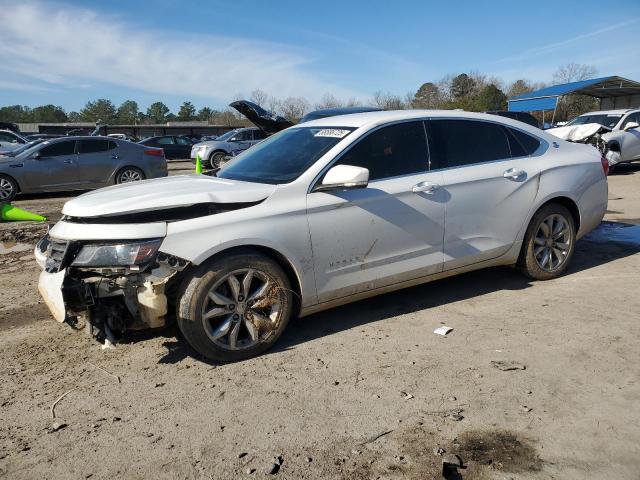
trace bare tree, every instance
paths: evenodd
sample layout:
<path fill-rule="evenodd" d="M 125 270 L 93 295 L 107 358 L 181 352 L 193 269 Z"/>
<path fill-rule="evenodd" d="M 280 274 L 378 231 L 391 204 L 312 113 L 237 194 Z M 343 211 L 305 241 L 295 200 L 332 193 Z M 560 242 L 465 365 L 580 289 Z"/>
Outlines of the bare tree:
<path fill-rule="evenodd" d="M 255 103 L 264 108 L 265 108 L 269 99 L 269 95 L 264 91 L 260 89 L 256 89 L 251 92 L 250 99 L 253 103 Z"/>
<path fill-rule="evenodd" d="M 309 103 L 305 98 L 301 97 L 288 97 L 280 102 L 279 106 L 279 110 L 282 116 L 291 121 L 295 123 L 299 121 L 309 109 Z"/>
<path fill-rule="evenodd" d="M 315 104 L 315 109 L 321 109 L 338 108 L 343 106 L 342 102 L 336 98 L 333 94 L 329 93 L 325 93 L 319 102 Z"/>
<path fill-rule="evenodd" d="M 568 83 L 578 81 L 594 78 L 597 73 L 596 67 L 590 65 L 573 63 L 569 63 L 558 68 L 558 69 L 553 75 L 553 84 L 557 85 L 558 84 Z"/>
<path fill-rule="evenodd" d="M 382 109 L 387 110 L 399 110 L 407 108 L 401 97 L 388 92 L 377 91 L 374 94 L 372 102 L 376 106 Z"/>

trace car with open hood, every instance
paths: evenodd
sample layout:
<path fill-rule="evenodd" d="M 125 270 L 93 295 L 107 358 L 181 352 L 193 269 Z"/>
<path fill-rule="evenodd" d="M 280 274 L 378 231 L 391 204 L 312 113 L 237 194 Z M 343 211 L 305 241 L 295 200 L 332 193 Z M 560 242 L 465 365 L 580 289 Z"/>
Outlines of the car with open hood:
<path fill-rule="evenodd" d="M 185 175 L 115 186 L 80 195 L 64 204 L 62 218 L 38 244 L 34 255 L 43 269 L 39 281 L 40 292 L 56 320 L 76 324 L 87 322 L 97 337 L 109 344 L 131 329 L 161 327 L 174 318 L 186 340 L 206 358 L 223 361 L 241 360 L 258 354 L 275 344 L 292 316 L 303 316 L 378 294 L 497 264 L 517 266 L 524 274 L 539 281 L 559 277 L 570 264 L 577 240 L 599 224 L 607 206 L 607 165 L 596 150 L 588 146 L 566 142 L 529 125 L 498 116 L 454 111 L 412 111 L 374 112 L 330 117 L 299 124 L 277 133 L 233 159 L 213 175 Z"/>
<path fill-rule="evenodd" d="M 550 133 L 560 138 L 570 141 L 591 144 L 600 150 L 607 159 L 611 168 L 617 164 L 640 160 L 640 109 L 618 109 L 620 110 L 599 111 L 586 113 L 577 117 L 563 126 L 546 130 Z"/>

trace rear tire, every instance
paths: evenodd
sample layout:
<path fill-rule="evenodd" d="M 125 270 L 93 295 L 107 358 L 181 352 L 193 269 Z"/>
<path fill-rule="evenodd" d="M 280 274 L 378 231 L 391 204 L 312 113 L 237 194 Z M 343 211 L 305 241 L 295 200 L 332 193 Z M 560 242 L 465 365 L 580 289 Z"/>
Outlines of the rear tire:
<path fill-rule="evenodd" d="M 291 287 L 288 277 L 279 265 L 271 259 L 252 250 L 246 250 L 206 262 L 194 270 L 183 282 L 177 301 L 177 323 L 185 338 L 193 348 L 208 359 L 225 362 L 238 361 L 253 357 L 269 349 L 278 339 L 286 327 L 292 313 L 293 306 Z"/>
<path fill-rule="evenodd" d="M 557 203 L 549 203 L 538 210 L 531 220 L 526 232 L 518 264 L 519 269 L 527 276 L 536 280 L 547 280 L 556 278 L 563 274 L 570 263 L 574 252 L 576 239 L 576 228 L 574 218 L 567 208 Z"/>
<path fill-rule="evenodd" d="M 141 169 L 135 167 L 129 166 L 123 168 L 116 173 L 115 183 L 118 184 L 129 183 L 144 180 L 145 176 Z"/>
<path fill-rule="evenodd" d="M 17 194 L 19 188 L 17 183 L 12 177 L 5 175 L 0 175 L 0 202 L 9 202 L 13 200 Z"/>

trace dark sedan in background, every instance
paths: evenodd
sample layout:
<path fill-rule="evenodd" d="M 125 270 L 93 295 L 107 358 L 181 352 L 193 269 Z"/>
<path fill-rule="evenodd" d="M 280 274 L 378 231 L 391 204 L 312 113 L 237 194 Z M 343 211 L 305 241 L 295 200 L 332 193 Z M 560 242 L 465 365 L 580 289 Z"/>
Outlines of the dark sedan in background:
<path fill-rule="evenodd" d="M 190 158 L 191 149 L 194 143 L 187 136 L 164 135 L 150 137 L 138 142 L 141 145 L 158 148 L 163 148 L 166 159 L 186 159 Z"/>
<path fill-rule="evenodd" d="M 13 156 L 0 156 L 0 203 L 12 200 L 17 193 L 31 193 L 55 191 L 82 190 L 146 179 L 168 176 L 167 166 L 163 150 L 107 137 L 91 136 L 93 137 L 65 137 L 42 141 Z"/>

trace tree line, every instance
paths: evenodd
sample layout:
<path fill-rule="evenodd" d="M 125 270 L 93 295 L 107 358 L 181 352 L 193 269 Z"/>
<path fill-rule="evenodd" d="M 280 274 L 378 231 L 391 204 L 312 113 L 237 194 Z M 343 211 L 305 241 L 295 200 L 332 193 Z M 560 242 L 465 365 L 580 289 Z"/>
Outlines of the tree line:
<path fill-rule="evenodd" d="M 403 96 L 383 91 L 375 92 L 370 100 L 364 102 L 354 98 L 342 100 L 329 93 L 325 94 L 320 101 L 313 104 L 303 97 L 277 98 L 259 89 L 252 91 L 248 98 L 268 110 L 296 122 L 308 111 L 316 109 L 369 105 L 387 110 L 402 109 L 463 109 L 469 111 L 506 110 L 508 98 L 542 88 L 548 84 L 521 79 L 506 83 L 499 78 L 478 72 L 470 72 L 446 76 L 435 82 L 424 82 L 415 92 L 409 92 Z M 197 109 L 191 101 L 184 101 L 175 115 L 162 101 L 154 102 L 143 112 L 135 100 L 127 100 L 116 106 L 110 99 L 98 99 L 89 102 L 79 111 L 66 112 L 62 107 L 50 104 L 32 108 L 20 105 L 0 107 L 0 121 L 24 123 L 102 122 L 108 124 L 162 124 L 174 121 L 206 121 L 210 124 L 225 125 L 235 125 L 246 124 L 246 119 L 233 109 L 227 108 L 221 110 L 208 107 Z M 565 120 L 597 108 L 597 100 L 591 97 L 571 96 L 559 103 L 555 120 Z M 594 78 L 597 72 L 593 66 L 570 63 L 559 68 L 554 74 L 550 85 Z M 240 94 L 236 94 L 235 99 L 246 98 Z"/>

